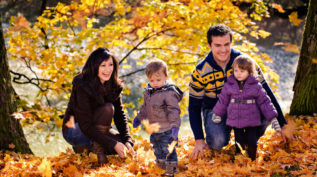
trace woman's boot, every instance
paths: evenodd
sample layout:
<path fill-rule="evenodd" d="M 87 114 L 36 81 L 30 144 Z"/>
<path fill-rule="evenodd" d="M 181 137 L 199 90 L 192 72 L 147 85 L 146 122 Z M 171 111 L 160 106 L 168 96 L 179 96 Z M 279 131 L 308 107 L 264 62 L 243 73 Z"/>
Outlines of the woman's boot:
<path fill-rule="evenodd" d="M 108 161 L 108 160 L 104 152 L 104 148 L 98 143 L 94 141 L 93 144 L 93 151 L 96 155 L 97 153 L 98 163 L 102 165 L 107 163 Z"/>

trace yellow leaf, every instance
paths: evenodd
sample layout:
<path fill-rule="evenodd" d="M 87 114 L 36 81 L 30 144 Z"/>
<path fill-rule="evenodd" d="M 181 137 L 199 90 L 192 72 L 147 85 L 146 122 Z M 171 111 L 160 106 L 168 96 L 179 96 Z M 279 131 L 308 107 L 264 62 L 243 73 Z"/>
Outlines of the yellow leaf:
<path fill-rule="evenodd" d="M 169 146 L 168 144 L 168 149 L 169 153 L 173 153 L 172 152 L 175 147 L 177 143 L 177 141 L 173 141 Z"/>
<path fill-rule="evenodd" d="M 294 24 L 296 26 L 297 26 L 304 20 L 298 19 L 298 13 L 296 12 L 292 12 L 289 16 L 289 18 L 290 22 Z"/>
<path fill-rule="evenodd" d="M 312 59 L 312 62 L 316 64 L 317 64 L 317 58 L 313 58 L 315 59 Z"/>
<path fill-rule="evenodd" d="M 273 8 L 277 9 L 278 11 L 278 12 L 282 13 L 286 12 L 285 11 L 280 4 L 272 3 Z"/>
<path fill-rule="evenodd" d="M 158 123 L 150 124 L 148 120 L 143 120 L 142 123 L 145 127 L 147 133 L 150 134 L 157 132 L 158 132 L 158 131 L 160 127 L 160 125 Z"/>
<path fill-rule="evenodd" d="M 147 85 L 146 81 L 144 84 L 143 82 L 141 86 L 143 87 L 143 88 L 147 86 Z"/>
<path fill-rule="evenodd" d="M 293 44 L 288 44 L 284 46 L 283 45 L 283 49 L 286 51 L 295 53 L 299 53 L 299 49 L 298 49 L 297 45 Z"/>
<path fill-rule="evenodd" d="M 259 30 L 259 35 L 263 38 L 265 38 L 271 35 L 272 34 L 263 30 Z"/>
<path fill-rule="evenodd" d="M 41 161 L 43 162 L 39 165 L 38 170 L 41 172 L 42 176 L 43 177 L 51 177 L 52 175 L 51 162 L 49 161 L 45 158 Z"/>

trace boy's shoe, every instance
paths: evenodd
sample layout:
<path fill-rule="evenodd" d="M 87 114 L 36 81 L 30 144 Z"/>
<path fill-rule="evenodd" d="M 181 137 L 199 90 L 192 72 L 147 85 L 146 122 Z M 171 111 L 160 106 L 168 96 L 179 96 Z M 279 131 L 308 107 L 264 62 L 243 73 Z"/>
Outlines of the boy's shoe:
<path fill-rule="evenodd" d="M 177 161 L 167 161 L 165 162 L 166 168 L 166 170 L 164 174 L 162 174 L 162 176 L 173 177 L 175 172 L 176 174 L 177 172 Z"/>

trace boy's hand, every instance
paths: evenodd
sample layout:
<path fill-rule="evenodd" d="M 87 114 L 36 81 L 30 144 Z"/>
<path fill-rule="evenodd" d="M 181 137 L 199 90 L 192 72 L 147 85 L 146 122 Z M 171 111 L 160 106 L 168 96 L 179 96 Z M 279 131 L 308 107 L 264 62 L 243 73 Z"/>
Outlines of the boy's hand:
<path fill-rule="evenodd" d="M 136 116 L 133 121 L 133 128 L 138 128 L 136 127 L 140 126 L 141 123 L 137 118 Z"/>
<path fill-rule="evenodd" d="M 213 114 L 212 117 L 212 121 L 215 123 L 220 123 L 221 121 L 221 117 L 215 114 Z"/>
<path fill-rule="evenodd" d="M 177 141 L 178 137 L 179 129 L 180 128 L 174 127 L 172 129 L 172 136 L 175 141 Z"/>

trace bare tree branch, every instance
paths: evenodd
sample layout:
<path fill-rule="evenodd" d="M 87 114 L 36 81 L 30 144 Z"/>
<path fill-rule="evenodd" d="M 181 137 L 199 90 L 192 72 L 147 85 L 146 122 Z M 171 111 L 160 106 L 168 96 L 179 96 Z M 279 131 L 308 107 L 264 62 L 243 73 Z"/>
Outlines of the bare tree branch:
<path fill-rule="evenodd" d="M 130 73 L 120 76 L 120 78 L 122 78 L 130 76 L 137 73 L 145 70 L 145 68 L 140 68 L 142 69 L 139 69 Z"/>
<path fill-rule="evenodd" d="M 40 87 L 40 85 L 39 81 L 50 82 L 54 83 L 55 82 L 47 79 L 34 78 L 30 78 L 24 74 L 18 73 L 11 70 L 10 69 L 10 73 L 14 75 L 13 78 L 13 82 L 19 84 L 31 84 L 37 87 L 42 92 L 44 92 L 50 89 L 51 88 L 46 88 L 44 89 Z M 19 81 L 23 79 L 26 79 L 26 81 Z"/>
<path fill-rule="evenodd" d="M 148 34 L 132 49 L 120 60 L 119 64 L 120 64 L 134 51 L 139 47 L 137 46 L 139 46 L 146 41 L 151 38 L 165 32 L 174 29 L 172 28 L 168 28 L 170 29 L 166 29 L 156 33 L 152 34 L 153 35 Z"/>
<path fill-rule="evenodd" d="M 204 56 L 201 54 L 189 52 L 185 52 L 177 50 L 174 50 L 166 48 L 156 47 L 152 47 L 154 48 L 138 48 L 135 50 L 162 50 L 171 51 L 179 53 L 183 53 L 192 55 L 196 55 L 200 57 Z"/>

